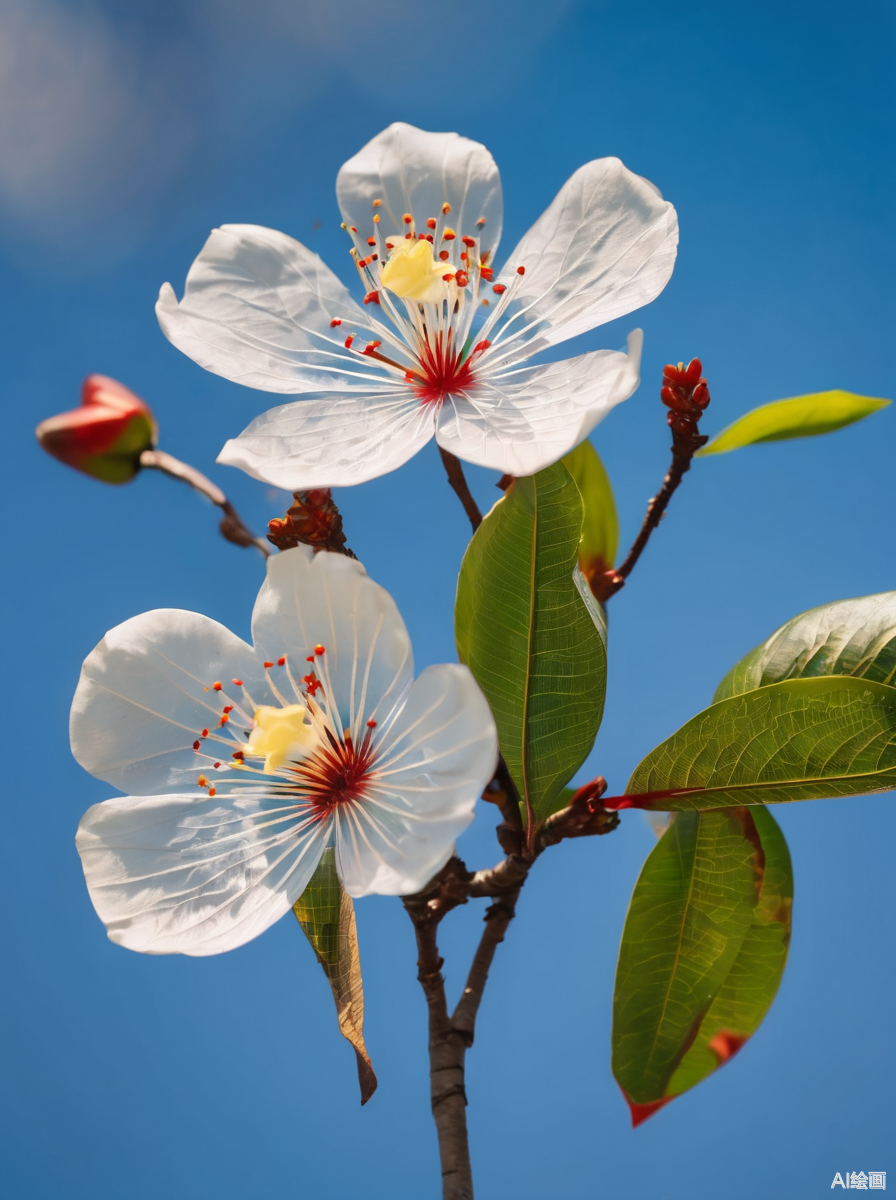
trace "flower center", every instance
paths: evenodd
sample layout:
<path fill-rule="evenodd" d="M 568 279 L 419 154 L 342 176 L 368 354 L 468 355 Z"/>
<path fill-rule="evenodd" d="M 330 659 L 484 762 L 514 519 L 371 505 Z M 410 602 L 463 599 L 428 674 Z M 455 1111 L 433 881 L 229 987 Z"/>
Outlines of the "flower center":
<path fill-rule="evenodd" d="M 371 317 L 370 332 L 375 332 L 376 340 L 363 340 L 351 329 L 342 329 L 332 338 L 377 371 L 384 370 L 396 382 L 406 383 L 423 403 L 440 405 L 452 394 L 469 392 L 505 355 L 496 358 L 497 340 L 486 365 L 482 359 L 493 345 L 493 328 L 504 313 L 516 287 L 495 283 L 490 290 L 499 298 L 495 309 L 481 292 L 492 281 L 491 250 L 482 247 L 485 219 L 480 217 L 468 232 L 449 227 L 451 204 L 445 201 L 437 215 L 429 215 L 419 229 L 413 213 L 404 213 L 399 232 L 386 234 L 380 229 L 382 200 L 373 200 L 373 228 L 366 240 L 355 226 L 343 225 L 353 242 L 352 256 L 365 290 L 364 303 L 382 309 L 382 316 Z M 473 318 L 484 309 L 488 310 L 474 346 Z M 331 318 L 329 327 L 334 330 L 343 325 L 342 317 Z M 518 266 L 517 279 L 524 274 L 524 267 Z"/>
<path fill-rule="evenodd" d="M 263 664 L 269 688 L 279 705 L 255 705 L 242 679 L 232 679 L 233 690 L 219 679 L 202 690 L 224 702 L 220 717 L 201 730 L 192 744 L 201 771 L 196 784 L 214 798 L 218 793 L 218 782 L 227 783 L 232 789 L 262 789 L 263 795 L 294 806 L 312 821 L 324 820 L 338 805 L 361 801 L 375 775 L 376 747 L 374 743 L 377 721 L 358 714 L 351 715 L 352 728 L 343 728 L 330 677 L 325 646 L 317 643 L 305 660 L 307 673 L 297 678 L 284 654 Z"/>
<path fill-rule="evenodd" d="M 462 361 L 460 356 L 444 346 L 440 337 L 434 346 L 427 344 L 421 352 L 421 373 L 413 377 L 411 381 L 414 392 L 423 403 L 441 404 L 449 394 L 471 390 L 475 383 L 475 378 L 472 368 L 472 355 Z"/>
<path fill-rule="evenodd" d="M 369 731 L 357 747 L 349 731 L 345 730 L 341 740 L 330 734 L 327 746 L 321 746 L 308 758 L 290 767 L 297 785 L 318 819 L 326 818 L 338 805 L 356 802 L 364 797 L 366 787 L 372 778 L 375 755 Z"/>

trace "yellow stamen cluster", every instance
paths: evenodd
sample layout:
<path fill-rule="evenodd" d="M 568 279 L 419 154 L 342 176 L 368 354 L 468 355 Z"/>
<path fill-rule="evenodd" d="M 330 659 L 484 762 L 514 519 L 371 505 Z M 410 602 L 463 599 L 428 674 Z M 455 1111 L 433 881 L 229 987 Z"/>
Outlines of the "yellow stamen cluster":
<path fill-rule="evenodd" d="M 380 275 L 380 283 L 401 298 L 424 303 L 439 303 L 448 295 L 446 284 L 442 278 L 446 273 L 445 263 L 435 261 L 431 242 L 425 239 L 409 240 L 395 240 L 388 260 L 382 268 Z"/>
<path fill-rule="evenodd" d="M 272 773 L 290 761 L 296 761 L 308 756 L 318 744 L 318 734 L 306 720 L 307 708 L 302 705 L 297 704 L 281 707 L 261 706 L 254 712 L 254 726 L 248 741 L 247 750 L 249 754 L 265 758 L 265 772 Z"/>

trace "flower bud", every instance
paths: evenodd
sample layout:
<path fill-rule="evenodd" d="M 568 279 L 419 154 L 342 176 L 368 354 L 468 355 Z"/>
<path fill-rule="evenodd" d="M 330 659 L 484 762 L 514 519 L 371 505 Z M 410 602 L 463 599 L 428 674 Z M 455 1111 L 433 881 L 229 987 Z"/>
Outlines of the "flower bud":
<path fill-rule="evenodd" d="M 312 546 L 315 552 L 323 550 L 346 553 L 344 547 L 346 539 L 343 529 L 342 518 L 328 488 L 294 492 L 294 502 L 284 518 L 274 518 L 269 523 L 268 540 L 283 551 L 301 544 Z"/>
<path fill-rule="evenodd" d="M 96 479 L 115 484 L 129 482 L 139 471 L 141 454 L 155 445 L 157 431 L 152 412 L 144 402 L 121 383 L 100 374 L 87 376 L 82 385 L 80 408 L 47 419 L 37 427 L 36 436 L 43 449 L 64 463 Z"/>

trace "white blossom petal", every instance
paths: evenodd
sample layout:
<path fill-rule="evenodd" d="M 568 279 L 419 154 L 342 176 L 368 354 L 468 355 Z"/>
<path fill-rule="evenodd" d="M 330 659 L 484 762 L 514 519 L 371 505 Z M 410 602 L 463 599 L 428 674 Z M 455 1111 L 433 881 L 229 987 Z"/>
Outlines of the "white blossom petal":
<path fill-rule="evenodd" d="M 414 395 L 410 387 L 363 396 L 320 395 L 276 407 L 261 414 L 239 436 L 226 442 L 216 461 L 241 469 L 252 477 L 289 490 L 352 485 L 362 483 L 397 469 L 419 451 L 434 434 L 433 413 Z"/>
<path fill-rule="evenodd" d="M 341 726 L 351 728 L 357 740 L 369 719 L 383 724 L 404 697 L 413 679 L 413 655 L 406 627 L 390 594 L 368 577 L 360 563 L 341 554 L 322 552 L 315 555 L 306 547 L 298 547 L 269 558 L 267 578 L 258 595 L 252 619 L 253 636 L 258 651 L 273 660 L 286 654 L 294 674 L 299 676 L 311 667 L 304 662 L 320 643 L 326 650 L 313 666 L 324 686 L 325 697 L 332 712 L 334 699 Z"/>
<path fill-rule="evenodd" d="M 337 178 L 337 197 L 344 220 L 365 236 L 371 227 L 374 210 L 381 214 L 383 235 L 404 231 L 403 214 L 412 213 L 418 229 L 425 231 L 425 220 L 441 217 L 444 202 L 452 206 L 445 222 L 462 234 L 481 236 L 481 249 L 491 251 L 492 261 L 500 239 L 503 216 L 503 203 L 499 171 L 490 153 L 483 145 L 453 133 L 431 133 L 398 121 L 376 136 L 342 167 Z M 377 211 L 371 206 L 374 199 L 383 200 Z M 477 222 L 484 217 L 486 223 L 477 229 Z"/>
<path fill-rule="evenodd" d="M 472 822 L 476 802 L 492 776 L 497 758 L 496 730 L 488 704 L 468 668 L 454 663 L 428 667 L 412 686 L 405 705 L 385 730 L 378 749 L 377 778 L 364 801 L 335 809 L 336 863 L 347 893 L 356 897 L 371 894 L 407 894 L 420 890 L 451 856 L 456 838 Z"/>
<path fill-rule="evenodd" d="M 602 350 L 554 363 L 511 371 L 483 380 L 467 394 L 450 397 L 441 408 L 436 437 L 440 445 L 463 460 L 516 476 L 530 475 L 555 462 L 581 442 L 615 405 L 631 396 L 638 386 L 642 338 L 640 329 L 629 336 L 628 352 Z"/>
<path fill-rule="evenodd" d="M 297 241 L 277 231 L 254 225 L 227 225 L 214 230 L 188 272 L 183 300 L 179 304 L 170 283 L 163 284 L 155 311 L 167 339 L 204 368 L 245 386 L 278 393 L 300 393 L 321 389 L 368 391 L 382 384 L 383 373 L 373 359 L 365 359 L 344 348 L 347 335 L 361 330 L 373 337 L 374 323 L 320 258 Z M 331 329 L 330 320 L 340 320 L 343 325 Z"/>
<path fill-rule="evenodd" d="M 234 677 L 243 681 L 256 704 L 274 703 L 257 655 L 244 641 L 210 618 L 184 610 L 160 609 L 137 616 L 112 629 L 85 660 L 71 710 L 70 733 L 73 755 L 85 769 L 121 790 L 144 794 L 177 790 L 195 782 L 198 771 L 214 760 L 228 762 L 242 728 L 237 711 L 223 729 L 219 725 L 224 704 L 243 705 L 242 691 L 231 684 Z M 209 728 L 209 738 L 202 739 L 200 755 L 192 747 L 203 728 Z M 222 683 L 222 691 L 213 690 L 214 682 Z"/>
<path fill-rule="evenodd" d="M 571 176 L 548 208 L 515 248 L 500 282 L 515 289 L 508 311 L 513 315 L 508 331 L 501 333 L 501 343 L 517 346 L 519 359 L 629 313 L 655 299 L 667 284 L 674 266 L 678 237 L 677 217 L 673 206 L 664 200 L 654 185 L 630 171 L 616 158 L 604 158 L 585 164 Z M 520 265 L 526 269 L 522 279 L 515 272 Z"/>
<path fill-rule="evenodd" d="M 254 938 L 287 912 L 304 890 L 320 858 L 329 835 L 329 823 L 297 817 L 295 805 L 272 799 L 172 795 L 116 798 L 91 807 L 80 822 L 77 843 L 91 899 L 113 942 L 144 953 L 178 953 L 201 956 L 230 950 Z"/>

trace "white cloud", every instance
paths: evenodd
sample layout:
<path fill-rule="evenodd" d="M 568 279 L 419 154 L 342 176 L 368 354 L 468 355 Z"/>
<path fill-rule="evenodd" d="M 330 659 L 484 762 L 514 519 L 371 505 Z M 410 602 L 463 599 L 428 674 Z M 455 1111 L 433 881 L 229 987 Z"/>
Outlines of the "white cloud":
<path fill-rule="evenodd" d="M 62 248 L 70 240 L 88 236 L 126 208 L 141 209 L 177 170 L 190 139 L 190 125 L 179 120 L 155 78 L 148 76 L 135 49 L 121 40 L 96 12 L 78 12 L 48 0 L 0 0 L 0 204 L 6 224 L 28 240 L 47 241 Z"/>
<path fill-rule="evenodd" d="M 130 250 L 150 231 L 173 186 L 197 180 L 222 147 L 231 160 L 260 129 L 289 128 L 309 95 L 346 86 L 374 89 L 379 104 L 408 120 L 419 97 L 445 94 L 444 128 L 460 127 L 484 86 L 492 93 L 489 103 L 503 106 L 530 56 L 564 15 L 572 0 L 559 0 L 522 13 L 516 0 L 458 0 L 449 8 L 432 0 L 330 0 L 178 0 L 173 4 L 149 0 L 0 0 L 0 212 L 5 240 L 27 258 L 30 246 L 42 247 L 55 261 L 115 257 Z"/>

